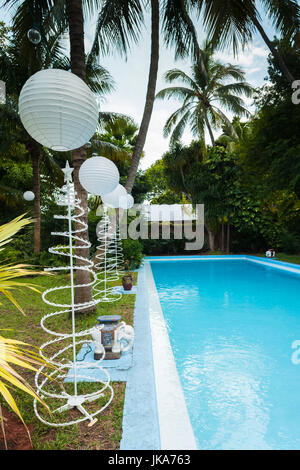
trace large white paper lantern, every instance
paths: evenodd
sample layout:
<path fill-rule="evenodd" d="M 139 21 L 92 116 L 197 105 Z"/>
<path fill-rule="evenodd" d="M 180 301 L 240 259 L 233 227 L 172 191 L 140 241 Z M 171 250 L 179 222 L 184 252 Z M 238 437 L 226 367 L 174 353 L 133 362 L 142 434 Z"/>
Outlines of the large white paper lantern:
<path fill-rule="evenodd" d="M 112 208 L 117 208 L 121 207 L 122 208 L 127 208 L 123 206 L 125 205 L 127 206 L 127 192 L 125 188 L 121 185 L 119 184 L 115 189 L 115 190 L 109 193 L 102 196 L 102 200 L 105 205 Z M 125 200 L 126 202 L 124 205 Z"/>
<path fill-rule="evenodd" d="M 25 192 L 24 192 L 23 196 L 26 201 L 33 201 L 35 198 L 35 196 L 33 192 L 31 191 L 27 191 Z"/>
<path fill-rule="evenodd" d="M 19 99 L 19 112 L 22 123 L 31 137 L 44 146 L 57 151 L 68 151 L 81 147 L 94 135 L 98 122 L 98 112 L 97 103 L 94 95 L 84 81 L 74 74 L 61 69 L 46 69 L 38 72 L 31 76 L 22 88 Z"/>
<path fill-rule="evenodd" d="M 118 186 L 120 177 L 118 169 L 114 163 L 110 160 L 104 157 L 100 156 L 93 156 L 85 161 L 81 166 L 79 172 L 79 179 L 81 184 L 86 191 L 94 195 L 98 195 L 103 196 L 103 195 L 112 191 Z"/>

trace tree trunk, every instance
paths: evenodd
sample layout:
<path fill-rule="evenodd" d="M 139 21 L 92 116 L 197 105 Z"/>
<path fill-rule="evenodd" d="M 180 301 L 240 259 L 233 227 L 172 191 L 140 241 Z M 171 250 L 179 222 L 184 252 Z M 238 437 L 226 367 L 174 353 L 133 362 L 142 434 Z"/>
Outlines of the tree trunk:
<path fill-rule="evenodd" d="M 212 231 L 208 229 L 207 228 L 209 240 L 209 247 L 211 252 L 214 252 L 215 250 L 215 233 Z"/>
<path fill-rule="evenodd" d="M 84 44 L 84 23 L 82 5 L 82 0 L 67 0 L 67 13 L 69 25 L 70 49 L 71 67 L 71 71 L 86 82 L 86 66 Z M 72 156 L 74 171 L 74 188 L 85 212 L 81 220 L 88 225 L 87 197 L 87 193 L 80 184 L 79 179 L 79 168 L 86 158 L 86 149 L 82 147 L 72 152 Z M 84 303 L 92 300 L 92 291 L 91 287 L 78 287 L 78 285 L 83 285 L 90 282 L 90 276 L 89 272 L 82 270 L 76 270 L 75 289 L 75 303 Z M 75 255 L 87 258 L 90 256 L 89 249 L 85 248 L 84 249 L 78 248 L 82 245 L 77 240 L 75 243 Z M 80 233 L 80 237 L 88 240 L 88 230 Z M 85 265 L 84 261 L 80 260 L 76 260 L 76 266 L 79 267 Z M 89 313 L 95 310 L 95 306 L 84 310 L 84 313 Z M 74 229 L 80 229 L 81 225 L 77 223 Z"/>
<path fill-rule="evenodd" d="M 148 86 L 143 116 L 136 143 L 133 153 L 130 167 L 125 187 L 128 192 L 131 193 L 138 168 L 142 152 L 144 147 L 152 113 L 155 96 L 157 78 L 159 57 L 159 0 L 151 0 L 151 57 L 148 82 Z"/>
<path fill-rule="evenodd" d="M 221 225 L 222 230 L 221 235 L 221 250 L 223 254 L 225 250 L 224 240 L 225 241 L 224 225 L 224 222 L 222 222 L 222 227 Z"/>
<path fill-rule="evenodd" d="M 209 132 L 212 143 L 213 148 L 215 145 L 215 141 L 213 132 L 206 114 L 205 113 L 204 119 L 205 117 L 205 122 Z"/>
<path fill-rule="evenodd" d="M 31 154 L 33 174 L 33 191 L 35 196 L 34 203 L 34 254 L 39 254 L 40 250 L 40 226 L 41 222 L 40 207 L 40 161 L 41 153 L 40 146 L 36 142 L 32 141 L 30 146 L 31 148 Z"/>
<path fill-rule="evenodd" d="M 229 253 L 230 253 L 230 225 L 231 224 L 227 223 L 227 237 L 226 252 Z"/>
<path fill-rule="evenodd" d="M 261 35 L 267 46 L 268 46 L 283 74 L 286 78 L 289 83 L 292 84 L 295 80 L 295 79 L 289 70 L 284 61 L 283 58 L 265 32 L 263 28 L 257 19 L 255 19 L 254 22 L 255 25 Z"/>

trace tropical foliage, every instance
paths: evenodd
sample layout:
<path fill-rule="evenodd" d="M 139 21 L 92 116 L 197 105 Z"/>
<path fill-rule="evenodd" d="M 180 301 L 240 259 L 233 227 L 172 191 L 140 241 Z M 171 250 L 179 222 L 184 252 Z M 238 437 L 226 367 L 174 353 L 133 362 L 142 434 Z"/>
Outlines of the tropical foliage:
<path fill-rule="evenodd" d="M 157 99 L 166 99 L 177 98 L 181 103 L 181 107 L 170 116 L 164 127 L 164 134 L 167 138 L 171 133 L 171 145 L 180 140 L 185 129 L 189 126 L 194 136 L 199 139 L 205 139 L 205 128 L 209 133 L 212 145 L 216 145 L 213 131 L 225 125 L 233 130 L 231 123 L 225 113 L 229 111 L 238 116 L 248 117 L 249 113 L 241 96 L 252 97 L 253 87 L 245 81 L 245 74 L 239 66 L 228 64 L 224 65 L 213 59 L 214 49 L 210 43 L 206 43 L 202 50 L 202 65 L 194 63 L 191 69 L 191 75 L 187 75 L 183 70 L 173 69 L 166 72 L 165 79 L 168 83 L 181 82 L 183 86 L 175 86 L 163 89 L 157 95 Z"/>
<path fill-rule="evenodd" d="M 14 339 L 5 338 L 1 333 L 0 338 L 0 393 L 11 408 L 19 417 L 23 421 L 21 414 L 11 392 L 11 388 L 15 387 L 29 394 L 43 403 L 34 390 L 29 384 L 14 367 L 17 366 L 27 370 L 36 371 L 36 366 L 46 363 L 41 358 L 38 353 L 33 351 L 28 344 Z M 32 270 L 28 270 L 29 266 L 21 264 L 14 265 L 10 264 L 0 265 L 0 292 L 7 297 L 14 306 L 23 313 L 22 308 L 13 295 L 13 291 L 22 288 L 27 288 L 39 292 L 31 283 L 25 282 L 21 282 L 16 279 L 30 275 L 36 275 L 43 274 Z M 32 221 L 21 216 L 0 227 L 0 250 L 2 250 L 4 245 L 8 244 L 16 233 Z"/>

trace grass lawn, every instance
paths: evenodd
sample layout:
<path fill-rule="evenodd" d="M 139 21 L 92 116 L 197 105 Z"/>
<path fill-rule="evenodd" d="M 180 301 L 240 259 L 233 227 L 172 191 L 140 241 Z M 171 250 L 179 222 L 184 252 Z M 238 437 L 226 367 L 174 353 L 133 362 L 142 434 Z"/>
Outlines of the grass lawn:
<path fill-rule="evenodd" d="M 122 420 L 125 391 L 125 383 L 112 383 L 114 391 L 114 397 L 112 402 L 106 410 L 98 416 L 98 422 L 91 428 L 87 427 L 88 422 L 62 428 L 55 428 L 44 425 L 35 417 L 32 404 L 32 398 L 20 391 L 13 393 L 25 421 L 30 427 L 34 448 L 51 450 L 66 449 L 118 449 L 122 433 Z M 15 296 L 24 309 L 26 316 L 17 311 L 6 299 L 2 294 L 1 298 L 0 329 L 7 329 L 12 330 L 3 332 L 6 336 L 27 342 L 35 346 L 39 346 L 46 341 L 55 338 L 48 335 L 40 326 L 40 319 L 47 313 L 55 311 L 55 307 L 50 307 L 43 302 L 40 294 L 27 289 L 23 289 L 17 292 Z M 97 316 L 107 314 L 120 314 L 125 322 L 131 325 L 133 324 L 133 316 L 135 295 L 123 295 L 119 301 L 108 304 L 98 304 L 97 312 L 90 315 L 77 315 L 76 326 L 77 331 L 88 329 L 97 323 Z M 26 281 L 35 284 L 40 291 L 56 286 L 69 285 L 67 276 L 60 275 L 36 277 Z M 66 313 L 46 323 L 52 330 L 62 332 L 71 332 L 71 321 Z M 68 294 L 63 291 L 57 291 L 51 298 L 59 303 L 68 303 Z M 85 391 L 94 391 L 96 384 L 84 384 Z M 22 371 L 22 375 L 26 375 L 29 382 L 33 384 L 33 374 Z M 121 280 L 110 284 L 113 285 L 121 285 Z M 133 272 L 135 283 L 137 274 Z M 1 397 L 0 402 L 5 403 Z"/>
<path fill-rule="evenodd" d="M 292 255 L 281 253 L 276 253 L 276 259 L 279 261 L 287 262 L 289 263 L 300 264 L 300 254 L 296 255 Z M 258 254 L 255 256 L 265 257 L 265 254 Z"/>

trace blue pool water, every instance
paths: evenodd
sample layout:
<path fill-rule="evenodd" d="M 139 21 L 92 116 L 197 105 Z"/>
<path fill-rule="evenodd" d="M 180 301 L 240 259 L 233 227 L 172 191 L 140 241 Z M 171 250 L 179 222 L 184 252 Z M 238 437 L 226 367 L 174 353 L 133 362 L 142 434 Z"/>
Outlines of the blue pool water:
<path fill-rule="evenodd" d="M 190 418 L 199 449 L 300 449 L 300 367 L 292 363 L 292 343 L 300 338 L 300 276 L 241 260 L 227 261 L 180 261 L 152 262 L 151 266 L 167 327 Z"/>

